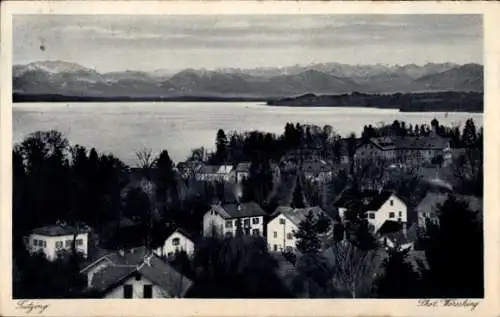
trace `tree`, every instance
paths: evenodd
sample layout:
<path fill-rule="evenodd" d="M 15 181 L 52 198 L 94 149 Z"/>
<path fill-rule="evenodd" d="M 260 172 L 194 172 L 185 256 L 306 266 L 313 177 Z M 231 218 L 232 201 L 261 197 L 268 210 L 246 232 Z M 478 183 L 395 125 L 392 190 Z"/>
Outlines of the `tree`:
<path fill-rule="evenodd" d="M 330 259 L 330 264 L 333 268 L 333 285 L 346 292 L 351 298 L 368 297 L 371 293 L 372 282 L 374 278 L 375 269 L 379 264 L 377 250 L 363 250 L 346 240 L 334 244 L 331 248 L 332 257 Z"/>
<path fill-rule="evenodd" d="M 174 164 L 169 155 L 168 150 L 163 150 L 159 155 L 156 161 L 156 166 L 158 170 L 158 178 L 156 181 L 157 185 L 156 189 L 156 193 L 158 201 L 165 203 L 169 197 L 168 193 L 170 190 L 170 196 L 171 200 L 175 200 L 178 197 L 174 197 L 175 192 L 171 191 L 175 187 L 177 187 L 176 176 L 174 169 Z"/>
<path fill-rule="evenodd" d="M 139 167 L 143 169 L 148 169 L 152 168 L 155 164 L 155 159 L 152 153 L 152 149 L 144 149 L 135 153 L 138 160 L 138 167 Z"/>
<path fill-rule="evenodd" d="M 424 275 L 425 291 L 428 297 L 467 298 L 481 298 L 484 294 L 484 278 L 483 265 L 484 261 L 482 220 L 479 214 L 470 210 L 467 203 L 451 195 L 438 209 L 438 224 L 428 226 L 424 243 L 424 247 L 429 269 Z M 457 272 L 467 272 L 458 278 Z"/>
<path fill-rule="evenodd" d="M 463 144 L 467 147 L 471 147 L 476 143 L 477 139 L 477 133 L 475 125 L 473 119 L 467 119 L 464 128 L 463 127 L 462 140 Z"/>
<path fill-rule="evenodd" d="M 227 153 L 228 141 L 225 133 L 223 129 L 219 129 L 216 136 L 216 143 L 215 164 L 224 164 L 227 159 Z"/>
<path fill-rule="evenodd" d="M 296 183 L 292 198 L 291 207 L 294 208 L 305 208 L 304 195 L 300 179 L 297 175 Z"/>
<path fill-rule="evenodd" d="M 408 298 L 421 297 L 420 282 L 419 275 L 414 269 L 411 263 L 408 262 L 408 249 L 402 250 L 392 248 L 388 250 L 388 257 L 384 260 L 383 265 L 384 273 L 375 280 L 375 291 L 378 298 Z"/>
<path fill-rule="evenodd" d="M 197 281 L 193 287 L 192 297 L 203 298 L 288 298 L 292 295 L 284 286 L 275 273 L 278 265 L 275 259 L 269 254 L 266 241 L 259 237 L 242 236 L 238 237 L 221 239 L 212 237 L 202 239 L 194 255 L 193 264 L 196 274 L 195 280 Z"/>
<path fill-rule="evenodd" d="M 301 253 L 306 254 L 318 254 L 320 249 L 321 245 L 320 241 L 318 237 L 318 232 L 317 223 L 314 216 L 312 212 L 309 212 L 306 217 L 299 225 L 298 231 L 294 234 L 297 239 L 296 247 Z"/>

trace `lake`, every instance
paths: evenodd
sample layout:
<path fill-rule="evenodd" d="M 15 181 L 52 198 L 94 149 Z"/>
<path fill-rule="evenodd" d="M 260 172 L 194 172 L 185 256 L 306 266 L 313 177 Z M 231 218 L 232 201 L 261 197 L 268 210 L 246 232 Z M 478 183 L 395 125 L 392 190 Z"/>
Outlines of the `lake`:
<path fill-rule="evenodd" d="M 442 125 L 461 125 L 469 118 L 473 118 L 479 128 L 483 123 L 483 114 L 479 113 L 434 113 L 429 112 L 411 113 L 402 113 L 397 110 L 369 108 L 329 108 L 271 107 L 262 103 L 248 102 L 148 102 L 126 103 L 103 102 L 101 103 L 18 103 L 13 105 L 13 142 L 17 143 L 30 133 L 39 130 L 57 130 L 63 133 L 71 143 L 95 148 L 100 152 L 112 153 L 131 166 L 135 166 L 136 162 L 135 152 L 145 148 L 152 149 L 155 154 L 166 148 L 175 162 L 185 159 L 193 148 L 204 146 L 208 149 L 213 149 L 217 130 L 222 127 L 226 132 L 235 130 L 242 131 L 256 130 L 281 134 L 287 122 L 301 122 L 320 126 L 331 125 L 338 134 L 345 136 L 354 131 L 359 137 L 364 125 L 371 124 L 375 126 L 384 123 L 388 124 L 396 120 L 403 120 L 408 124 L 429 124 L 433 118 L 437 118 Z"/>

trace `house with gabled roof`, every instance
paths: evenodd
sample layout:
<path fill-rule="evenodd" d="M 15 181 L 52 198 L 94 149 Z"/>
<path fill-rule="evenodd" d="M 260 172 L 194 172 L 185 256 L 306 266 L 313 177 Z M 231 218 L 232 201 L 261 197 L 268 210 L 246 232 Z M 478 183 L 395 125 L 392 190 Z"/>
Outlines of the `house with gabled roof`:
<path fill-rule="evenodd" d="M 185 252 L 189 256 L 193 256 L 195 249 L 195 245 L 198 239 L 198 234 L 189 231 L 182 228 L 177 228 L 170 234 L 168 236 L 163 244 L 155 250 L 155 253 L 160 256 L 170 257 L 174 255 L 179 252 Z"/>
<path fill-rule="evenodd" d="M 233 177 L 233 165 L 200 165 L 195 172 L 195 176 L 196 180 L 203 181 L 232 181 Z"/>
<path fill-rule="evenodd" d="M 439 206 L 443 204 L 449 197 L 450 193 L 437 193 L 429 192 L 420 202 L 415 209 L 418 217 L 417 225 L 421 228 L 425 228 L 427 220 L 428 220 L 434 223 L 438 223 L 438 213 Z M 473 196 L 461 195 L 453 194 L 457 199 L 463 201 L 467 203 L 470 210 L 478 212 L 482 212 L 483 208 L 483 202 L 481 198 Z"/>
<path fill-rule="evenodd" d="M 205 214 L 203 220 L 203 235 L 206 236 L 214 235 L 225 236 L 234 236 L 236 233 L 238 222 L 240 222 L 244 233 L 248 235 L 263 236 L 265 235 L 265 222 L 268 215 L 256 202 L 247 202 L 245 203 L 217 204 L 212 205 L 210 209 Z"/>
<path fill-rule="evenodd" d="M 390 160 L 402 160 L 415 159 L 421 161 L 430 161 L 439 156 L 446 157 L 449 151 L 451 139 L 435 135 L 429 136 L 387 136 L 375 138 L 371 138 L 364 142 L 356 148 L 356 159 L 384 158 Z"/>
<path fill-rule="evenodd" d="M 343 191 L 334 204 L 338 209 L 339 217 L 344 220 L 345 214 L 349 207 L 353 205 L 351 200 L 355 199 L 359 201 L 354 204 L 361 208 L 360 212 L 364 212 L 368 221 L 373 227 L 376 233 L 387 220 L 397 221 L 407 225 L 408 217 L 407 204 L 392 191 L 385 191 L 365 190 L 357 193 L 355 197 L 346 194 L 346 191 Z"/>
<path fill-rule="evenodd" d="M 73 227 L 62 222 L 52 225 L 48 225 L 33 229 L 31 233 L 26 238 L 27 248 L 30 253 L 39 252 L 43 252 L 46 256 L 48 260 L 55 260 L 59 252 L 71 250 L 73 243 L 74 235 L 76 234 L 75 246 L 77 252 L 81 253 L 84 258 L 87 257 L 89 245 L 89 236 L 90 228 L 86 226 L 79 228 Z"/>
<path fill-rule="evenodd" d="M 269 250 L 273 252 L 283 251 L 284 252 L 297 252 L 296 245 L 297 241 L 295 234 L 299 229 L 300 223 L 305 220 L 308 214 L 312 213 L 315 219 L 323 216 L 329 219 L 329 217 L 319 206 L 305 208 L 295 209 L 288 206 L 279 206 L 271 216 L 271 219 L 267 225 L 267 239 Z M 334 231 L 330 230 L 326 234 L 332 233 Z M 329 227 L 333 230 L 333 225 Z"/>
<path fill-rule="evenodd" d="M 323 181 L 327 181 L 331 179 L 333 174 L 333 169 L 332 165 L 322 160 L 314 160 L 312 161 L 306 161 L 301 164 L 301 171 L 306 179 L 311 180 Z"/>
<path fill-rule="evenodd" d="M 94 261 L 82 269 L 81 273 L 87 275 L 88 283 L 88 290 L 102 298 L 123 298 L 127 299 L 136 298 L 165 298 L 184 297 L 191 287 L 193 283 L 191 280 L 178 272 L 166 262 L 161 259 L 156 255 L 143 247 L 129 250 L 121 250 L 107 254 Z"/>

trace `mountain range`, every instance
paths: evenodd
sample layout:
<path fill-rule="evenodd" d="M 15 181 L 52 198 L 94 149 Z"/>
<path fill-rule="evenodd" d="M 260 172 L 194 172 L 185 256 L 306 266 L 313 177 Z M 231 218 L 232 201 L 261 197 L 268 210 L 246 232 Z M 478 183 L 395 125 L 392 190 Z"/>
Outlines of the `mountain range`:
<path fill-rule="evenodd" d="M 48 94 L 85 97 L 174 97 L 192 96 L 221 97 L 275 98 L 300 95 L 305 93 L 324 94 L 340 94 L 353 92 L 372 93 L 391 93 L 400 92 L 404 93 L 446 91 L 466 91 L 483 92 L 483 66 L 478 64 L 429 63 L 425 65 L 349 65 L 337 63 L 321 63 L 304 66 L 297 65 L 288 67 L 247 69 L 227 68 L 214 70 L 198 69 L 187 69 L 174 73 L 163 70 L 149 72 L 129 70 L 125 71 L 102 73 L 75 63 L 60 61 L 41 61 L 13 67 L 13 92 L 19 94 Z"/>

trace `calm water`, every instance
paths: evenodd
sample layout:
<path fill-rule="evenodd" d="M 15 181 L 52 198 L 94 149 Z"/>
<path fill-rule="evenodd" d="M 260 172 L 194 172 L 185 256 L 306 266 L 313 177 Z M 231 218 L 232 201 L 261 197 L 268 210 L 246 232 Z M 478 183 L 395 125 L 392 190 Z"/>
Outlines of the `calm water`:
<path fill-rule="evenodd" d="M 222 127 L 225 131 L 238 130 L 257 130 L 281 134 L 287 121 L 315 124 L 321 126 L 328 124 L 332 126 L 336 132 L 344 136 L 352 132 L 360 134 L 364 125 L 371 124 L 391 123 L 395 120 L 402 120 L 412 124 L 430 123 L 433 118 L 437 118 L 442 124 L 463 124 L 467 118 L 473 117 L 477 126 L 482 125 L 483 114 L 449 113 L 446 118 L 444 113 L 401 113 L 396 110 L 387 110 L 368 108 L 304 108 L 270 107 L 263 104 L 248 102 L 223 103 L 217 102 L 168 102 L 162 103 L 141 102 L 135 103 L 24 103 L 13 105 L 13 142 L 17 143 L 30 133 L 39 130 L 55 129 L 64 133 L 71 143 L 92 147 L 102 152 L 111 152 L 130 165 L 135 165 L 136 161 L 135 152 L 144 148 L 150 148 L 156 153 L 166 148 L 175 162 L 182 160 L 190 153 L 191 148 L 202 146 L 213 150 L 217 130 Z"/>

